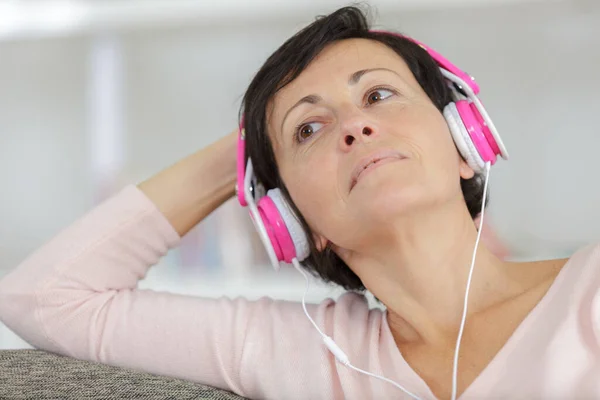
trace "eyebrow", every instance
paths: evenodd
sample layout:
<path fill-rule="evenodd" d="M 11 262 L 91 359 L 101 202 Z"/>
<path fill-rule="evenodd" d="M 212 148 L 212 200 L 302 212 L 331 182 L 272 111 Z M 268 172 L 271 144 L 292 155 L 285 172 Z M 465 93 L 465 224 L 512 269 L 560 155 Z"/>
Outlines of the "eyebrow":
<path fill-rule="evenodd" d="M 321 96 L 315 94 L 311 94 L 302 98 L 291 107 L 285 114 L 281 124 L 280 131 L 281 133 L 283 130 L 283 126 L 288 116 L 294 109 L 303 104 L 317 104 L 323 100 Z M 370 69 L 365 69 L 357 71 L 351 74 L 348 80 L 348 85 L 356 85 L 365 74 L 376 71 L 388 71 L 400 76 L 397 72 L 387 68 L 372 68 Z"/>

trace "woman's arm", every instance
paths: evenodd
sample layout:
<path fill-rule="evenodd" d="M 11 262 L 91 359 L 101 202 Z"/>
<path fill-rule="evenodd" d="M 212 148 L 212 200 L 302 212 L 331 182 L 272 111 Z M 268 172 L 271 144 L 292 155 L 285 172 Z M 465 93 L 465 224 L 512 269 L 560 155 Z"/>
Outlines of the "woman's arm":
<path fill-rule="evenodd" d="M 179 243 L 180 237 L 232 194 L 235 180 L 235 135 L 232 134 L 137 186 L 129 186 L 101 204 L 61 232 L 0 281 L 0 320 L 34 347 L 74 357 L 196 381 L 248 395 L 264 384 L 283 389 L 274 381 L 259 379 L 253 364 L 260 361 L 268 369 L 281 358 L 283 364 L 293 357 L 289 352 L 289 343 L 307 336 L 311 326 L 303 319 L 301 308 L 296 304 L 268 301 L 251 302 L 246 300 L 212 299 L 137 289 L 137 284 L 168 250 Z M 272 337 L 275 332 L 282 336 L 276 341 Z M 320 346 L 313 346 L 314 351 L 321 351 Z M 267 348 L 269 355 L 261 355 Z"/>

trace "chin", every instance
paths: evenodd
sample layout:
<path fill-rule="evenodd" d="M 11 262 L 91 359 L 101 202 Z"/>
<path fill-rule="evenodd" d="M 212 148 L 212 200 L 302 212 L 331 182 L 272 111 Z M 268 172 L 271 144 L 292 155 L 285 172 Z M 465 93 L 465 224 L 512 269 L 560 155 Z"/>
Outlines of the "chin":
<path fill-rule="evenodd" d="M 391 174 L 380 174 L 380 176 L 372 176 L 360 182 L 354 187 L 352 195 L 361 214 L 369 219 L 384 223 L 389 222 L 391 218 L 398 216 L 407 215 L 428 203 L 426 189 L 421 180 L 414 177 L 401 177 Z"/>

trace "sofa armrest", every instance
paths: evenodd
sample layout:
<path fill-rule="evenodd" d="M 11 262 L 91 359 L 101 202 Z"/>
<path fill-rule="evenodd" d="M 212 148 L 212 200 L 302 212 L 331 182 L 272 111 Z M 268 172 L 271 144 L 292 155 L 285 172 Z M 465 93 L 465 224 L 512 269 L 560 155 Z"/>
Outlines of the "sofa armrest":
<path fill-rule="evenodd" d="M 142 399 L 148 400 L 171 399 L 240 400 L 244 399 L 230 392 L 195 383 L 102 364 L 74 359 L 39 350 L 0 350 L 0 399 L 8 399 L 23 400 L 27 399 L 44 400 L 48 399 L 75 400 Z"/>

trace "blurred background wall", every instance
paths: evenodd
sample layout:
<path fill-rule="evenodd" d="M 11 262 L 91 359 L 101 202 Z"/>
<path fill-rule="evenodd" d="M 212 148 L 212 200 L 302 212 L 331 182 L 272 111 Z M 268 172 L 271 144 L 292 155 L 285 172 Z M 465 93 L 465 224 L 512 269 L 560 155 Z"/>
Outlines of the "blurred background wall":
<path fill-rule="evenodd" d="M 241 98 L 254 72 L 282 42 L 319 14 L 328 13 L 348 2 L 329 0 L 292 2 L 271 0 L 184 1 L 180 0 L 44 1 L 0 1 L 0 278 L 30 253 L 93 206 L 128 183 L 136 183 L 234 129 Z M 596 161 L 600 140 L 596 117 L 600 112 L 597 95 L 600 91 L 600 2 L 593 0 L 371 0 L 375 26 L 397 30 L 420 39 L 475 76 L 482 89 L 481 96 L 512 154 L 510 162 L 501 162 L 491 171 L 489 222 L 517 260 L 568 256 L 579 246 L 600 239 L 600 181 Z M 232 199 L 184 238 L 181 248 L 171 251 L 139 286 L 199 295 L 241 295 L 255 298 L 263 295 L 299 300 L 305 283 L 295 271 L 272 272 L 246 213 Z M 0 348 L 29 347 L 0 323 Z M 338 295 L 341 291 L 319 283 L 311 288 L 310 301 Z"/>

